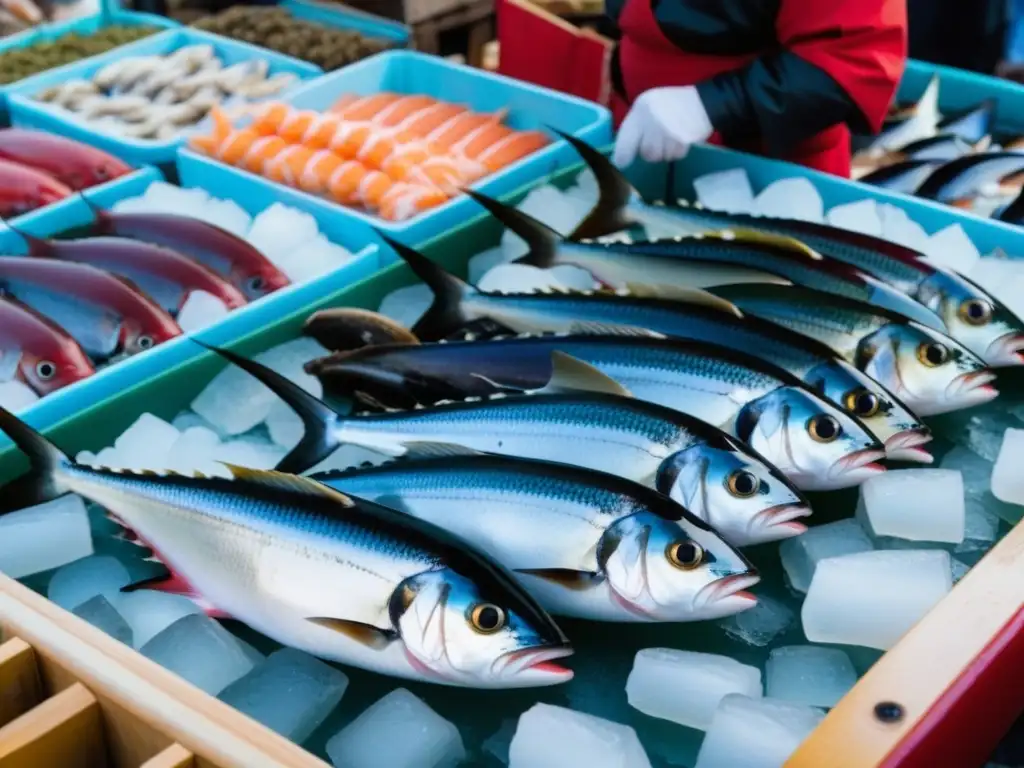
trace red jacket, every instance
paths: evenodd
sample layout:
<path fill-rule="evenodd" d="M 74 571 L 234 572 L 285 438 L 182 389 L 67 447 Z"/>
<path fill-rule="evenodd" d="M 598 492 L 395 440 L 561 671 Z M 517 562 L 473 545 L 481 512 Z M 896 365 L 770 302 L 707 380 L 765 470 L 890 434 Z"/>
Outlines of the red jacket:
<path fill-rule="evenodd" d="M 845 176 L 850 172 L 850 127 L 859 132 L 878 132 L 901 78 L 907 51 L 906 0 L 608 0 L 608 11 L 621 28 L 622 38 L 612 64 L 617 96 L 612 102 L 617 122 L 623 118 L 630 102 L 647 89 L 664 86 L 696 85 L 716 132 L 712 140 Z"/>

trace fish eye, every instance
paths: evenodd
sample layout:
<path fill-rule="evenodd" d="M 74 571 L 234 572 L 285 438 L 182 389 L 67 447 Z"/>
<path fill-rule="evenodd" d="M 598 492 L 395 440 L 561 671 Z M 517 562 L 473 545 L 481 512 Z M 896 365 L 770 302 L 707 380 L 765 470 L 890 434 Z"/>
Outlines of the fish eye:
<path fill-rule="evenodd" d="M 154 339 L 149 336 L 144 335 L 137 338 L 137 346 L 142 350 L 148 350 L 154 346 Z"/>
<path fill-rule="evenodd" d="M 670 563 L 675 567 L 682 570 L 692 570 L 700 566 L 704 558 L 704 549 L 694 542 L 690 541 L 683 541 L 669 544 L 666 549 L 666 555 Z"/>
<path fill-rule="evenodd" d="M 506 615 L 504 610 L 496 605 L 488 603 L 482 603 L 473 607 L 470 617 L 471 624 L 474 630 L 481 634 L 492 634 L 500 630 L 506 624 Z"/>
<path fill-rule="evenodd" d="M 730 493 L 735 496 L 741 498 L 748 498 L 756 494 L 760 487 L 760 482 L 758 478 L 748 471 L 742 470 L 738 470 L 730 474 L 727 480 L 727 486 Z"/>
<path fill-rule="evenodd" d="M 35 369 L 36 373 L 41 380 L 46 381 L 53 379 L 57 372 L 57 368 L 55 364 L 49 361 L 41 361 L 36 364 Z"/>
<path fill-rule="evenodd" d="M 263 290 L 265 286 L 265 282 L 263 277 L 258 275 L 249 278 L 247 285 L 250 291 L 259 291 Z"/>
<path fill-rule="evenodd" d="M 945 364 L 949 359 L 949 350 L 945 345 L 935 342 L 923 343 L 918 347 L 918 357 L 922 364 L 928 367 L 935 367 Z"/>
<path fill-rule="evenodd" d="M 825 443 L 833 441 L 839 437 L 842 431 L 840 425 L 836 419 L 830 415 L 826 414 L 820 414 L 809 419 L 807 426 L 808 432 L 814 441 Z"/>
<path fill-rule="evenodd" d="M 986 324 L 991 320 L 992 314 L 992 306 L 984 300 L 975 298 L 966 300 L 962 302 L 959 308 L 958 313 L 961 319 L 968 324 L 978 326 Z"/>
<path fill-rule="evenodd" d="M 845 397 L 845 406 L 848 411 L 862 418 L 874 416 L 878 413 L 881 407 L 881 402 L 877 395 L 865 389 L 859 389 L 849 392 Z"/>

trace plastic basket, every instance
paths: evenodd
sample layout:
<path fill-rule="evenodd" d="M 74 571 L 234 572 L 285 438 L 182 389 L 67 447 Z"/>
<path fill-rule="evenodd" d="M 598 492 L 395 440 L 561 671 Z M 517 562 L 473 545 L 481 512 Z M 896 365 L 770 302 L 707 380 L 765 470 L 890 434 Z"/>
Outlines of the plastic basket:
<path fill-rule="evenodd" d="M 296 18 L 320 24 L 324 26 L 353 30 L 367 37 L 379 38 L 392 41 L 397 45 L 406 46 L 409 40 L 410 31 L 405 25 L 337 3 L 321 3 L 305 0 L 285 0 L 278 4 Z"/>

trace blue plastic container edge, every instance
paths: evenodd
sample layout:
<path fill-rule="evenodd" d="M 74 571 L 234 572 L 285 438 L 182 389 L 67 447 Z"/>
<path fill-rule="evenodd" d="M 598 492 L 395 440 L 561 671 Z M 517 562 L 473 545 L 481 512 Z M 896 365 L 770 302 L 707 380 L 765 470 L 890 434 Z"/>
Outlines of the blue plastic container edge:
<path fill-rule="evenodd" d="M 308 0 L 284 0 L 278 4 L 297 18 L 305 19 L 333 27 L 353 30 L 365 36 L 391 40 L 407 44 L 411 33 L 407 26 L 364 11 L 346 6 L 334 4 L 329 5 Z"/>

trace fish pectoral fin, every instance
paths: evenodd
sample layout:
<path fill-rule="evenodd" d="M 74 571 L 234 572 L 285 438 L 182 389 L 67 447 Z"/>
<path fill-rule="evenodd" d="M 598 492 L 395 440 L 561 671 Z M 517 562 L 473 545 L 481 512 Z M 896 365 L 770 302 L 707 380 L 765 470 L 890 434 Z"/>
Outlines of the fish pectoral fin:
<path fill-rule="evenodd" d="M 617 395 L 624 397 L 633 397 L 629 390 L 593 366 L 561 351 L 553 351 L 551 355 L 552 365 L 552 374 L 547 385 L 536 391 L 536 394 L 553 394 L 571 392 L 594 392 Z"/>
<path fill-rule="evenodd" d="M 402 497 L 392 494 L 388 494 L 372 499 L 377 504 L 407 514 L 411 514 L 410 510 Z"/>
<path fill-rule="evenodd" d="M 376 650 L 381 650 L 398 638 L 398 633 L 391 629 L 383 629 L 367 623 L 332 617 L 309 617 L 307 621 L 324 628 L 329 629 Z"/>
<path fill-rule="evenodd" d="M 632 337 L 656 338 L 663 339 L 668 337 L 663 334 L 640 327 L 620 324 L 592 321 L 574 321 L 569 325 L 568 334 L 601 335 L 614 335 Z"/>
<path fill-rule="evenodd" d="M 252 469 L 222 462 L 230 471 L 234 479 L 266 487 L 295 492 L 310 496 L 320 496 L 334 500 L 348 507 L 353 507 L 354 503 L 350 497 L 311 478 L 273 471 Z"/>
<path fill-rule="evenodd" d="M 515 569 L 516 573 L 536 577 L 574 591 L 583 591 L 594 587 L 602 577 L 596 572 L 557 568 L 540 568 L 538 569 Z"/>
<path fill-rule="evenodd" d="M 686 288 L 668 285 L 653 285 L 629 282 L 626 286 L 630 296 L 641 298 L 659 298 L 707 307 L 729 313 L 740 319 L 744 317 L 742 311 L 734 304 L 708 291 L 694 288 Z"/>
<path fill-rule="evenodd" d="M 420 458 L 469 455 L 481 455 L 481 451 L 462 445 L 454 443 L 434 441 L 410 441 L 402 444 L 406 451 L 403 456 L 409 458 Z"/>
<path fill-rule="evenodd" d="M 705 237 L 715 237 L 719 239 L 766 245 L 771 246 L 804 256 L 813 260 L 823 260 L 823 256 L 798 239 L 783 235 L 742 228 L 723 230 L 715 233 L 705 234 Z"/>

